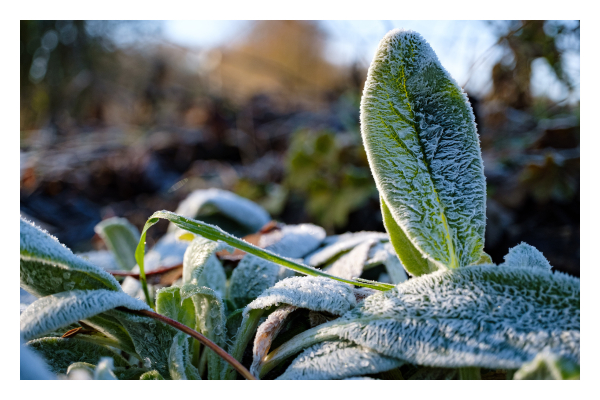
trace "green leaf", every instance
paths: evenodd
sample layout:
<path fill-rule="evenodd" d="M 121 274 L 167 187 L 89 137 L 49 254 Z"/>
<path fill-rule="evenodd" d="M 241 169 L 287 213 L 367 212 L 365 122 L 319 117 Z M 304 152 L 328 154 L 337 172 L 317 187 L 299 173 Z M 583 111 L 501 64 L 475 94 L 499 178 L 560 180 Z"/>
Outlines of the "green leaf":
<path fill-rule="evenodd" d="M 218 292 L 223 295 L 225 291 L 226 277 L 224 270 L 220 261 L 216 258 L 215 253 L 223 248 L 228 247 L 221 242 L 217 242 L 201 237 L 196 237 L 185 251 L 183 262 L 183 284 L 190 283 L 195 285 L 208 287 Z"/>
<path fill-rule="evenodd" d="M 65 374 L 70 365 L 75 361 L 88 363 L 97 365 L 101 357 L 112 357 L 116 366 L 121 367 L 130 367 L 130 365 L 125 359 L 109 348 L 77 339 L 78 338 L 42 338 L 27 342 L 26 346 L 36 352 L 44 358 L 49 366 L 52 372 Z"/>
<path fill-rule="evenodd" d="M 359 286 L 368 287 L 379 290 L 387 290 L 394 286 L 377 282 L 367 283 L 348 280 L 332 276 L 316 269 L 296 262 L 269 251 L 250 244 L 225 232 L 218 227 L 206 224 L 202 222 L 189 219 L 167 211 L 157 211 L 148 220 L 142 232 L 140 242 L 136 251 L 136 259 L 140 268 L 140 280 L 145 286 L 145 275 L 143 267 L 145 248 L 145 239 L 147 230 L 157 222 L 159 218 L 167 219 L 179 227 L 186 230 L 214 241 L 220 240 L 232 246 L 248 253 L 279 264 L 288 268 L 306 275 L 319 276 Z M 150 294 L 146 294 L 147 300 Z"/>
<path fill-rule="evenodd" d="M 137 357 L 138 357 L 134 344 L 128 332 L 121 323 L 106 313 L 103 313 L 84 319 L 83 322 L 99 331 L 105 336 L 117 342 L 115 346 Z"/>
<path fill-rule="evenodd" d="M 382 197 L 381 200 L 381 208 L 385 227 L 390 236 L 391 242 L 399 258 L 407 271 L 414 276 L 419 276 L 430 273 L 435 272 L 438 268 L 435 263 L 424 257 L 420 251 L 416 248 L 393 218 L 391 212 Z"/>
<path fill-rule="evenodd" d="M 105 289 L 97 290 L 74 290 L 40 298 L 29 306 L 20 316 L 20 327 L 22 335 L 27 340 L 68 325 L 94 316 L 116 307 L 125 307 L 135 310 L 150 310 L 143 302 L 129 296 L 122 292 L 117 292 Z"/>
<path fill-rule="evenodd" d="M 385 356 L 377 352 L 350 342 L 340 341 L 325 341 L 309 347 L 298 356 L 294 360 L 284 373 L 276 379 L 281 380 L 310 380 L 341 379 L 368 374 L 374 374 L 396 368 L 404 364 L 401 360 Z"/>
<path fill-rule="evenodd" d="M 193 284 L 186 284 L 181 289 L 181 295 L 183 299 L 192 299 L 195 308 L 196 322 L 195 329 L 222 348 L 224 348 L 226 343 L 226 325 L 225 308 L 222 300 L 219 294 L 215 291 L 206 287 L 199 287 Z M 211 350 L 207 348 L 203 351 L 208 352 L 208 380 L 219 379 L 225 363 L 221 358 Z"/>
<path fill-rule="evenodd" d="M 267 289 L 271 287 L 281 280 L 292 275 L 293 271 L 274 263 L 249 254 L 244 256 L 232 273 L 228 293 L 228 299 L 233 302 L 236 308 L 244 307 L 263 293 Z"/>
<path fill-rule="evenodd" d="M 21 219 L 20 224 L 20 286 L 37 297 L 41 297 L 75 289 L 79 290 L 94 289 L 109 289 L 115 291 L 121 291 L 119 283 L 107 272 L 81 258 L 76 256 L 66 247 L 59 243 L 57 239 L 36 227 L 31 223 Z"/>
<path fill-rule="evenodd" d="M 168 356 L 169 358 L 169 350 L 173 344 L 173 339 L 178 331 L 171 327 L 161 322 L 147 317 L 135 315 L 120 310 L 112 309 L 106 313 L 120 322 L 127 330 L 134 344 L 136 351 L 144 362 L 144 367 L 157 370 L 163 376 L 170 377 Z"/>
<path fill-rule="evenodd" d="M 187 297 L 183 297 L 180 291 L 180 287 L 174 286 L 159 289 L 156 295 L 156 311 L 160 314 L 177 321 L 193 329 L 195 328 L 196 320 L 195 309 L 193 301 Z"/>
<path fill-rule="evenodd" d="M 123 218 L 114 217 L 102 221 L 95 226 L 94 230 L 100 236 L 107 246 L 110 251 L 112 251 L 119 266 L 124 270 L 130 270 L 136 265 L 135 254 L 135 250 L 139 241 L 140 235 L 136 227 Z"/>
<path fill-rule="evenodd" d="M 164 379 L 158 371 L 154 370 L 142 374 L 140 377 L 140 380 L 164 380 Z"/>
<path fill-rule="evenodd" d="M 382 40 L 369 70 L 361 101 L 361 133 L 376 185 L 393 219 L 415 248 L 439 268 L 451 269 L 472 264 L 480 258 L 484 243 L 486 188 L 478 137 L 472 110 L 466 95 L 442 66 L 428 43 L 418 34 L 412 31 L 392 30 Z M 399 247 L 406 250 L 407 245 L 401 237 Z M 413 268 L 401 258 L 409 272 Z M 417 263 L 416 271 L 424 270 Z M 390 240 L 397 240 L 398 234 Z"/>
<path fill-rule="evenodd" d="M 310 345 L 333 338 L 348 340 L 388 356 L 404 360 L 412 364 L 450 368 L 473 367 L 515 369 L 530 361 L 544 348 L 578 363 L 580 355 L 580 297 L 579 280 L 562 273 L 539 268 L 520 268 L 485 265 L 441 271 L 408 280 L 390 291 L 374 294 L 338 319 L 321 325 L 302 333 L 267 356 L 265 368 L 270 369 L 289 356 Z"/>
<path fill-rule="evenodd" d="M 178 332 L 173 339 L 173 342 L 169 351 L 169 369 L 170 375 L 173 380 L 200 380 L 201 378 L 196 368 L 191 364 L 190 345 L 189 336 L 183 332 Z"/>
<path fill-rule="evenodd" d="M 580 380 L 580 366 L 571 360 L 563 357 L 558 356 L 546 350 L 541 352 L 531 361 L 523 365 L 519 370 L 515 372 L 513 379 L 518 380 Z"/>
<path fill-rule="evenodd" d="M 228 225 L 231 225 L 235 231 L 245 231 L 250 234 L 257 231 L 270 221 L 270 216 L 264 209 L 257 204 L 247 199 L 225 190 L 210 188 L 212 189 L 198 190 L 194 191 L 184 200 L 179 205 L 175 212 L 178 214 L 188 218 L 206 220 L 213 220 L 215 216 L 219 215 L 222 222 L 224 217 L 229 220 Z M 177 229 L 176 224 L 169 224 L 168 232 L 175 232 Z"/>

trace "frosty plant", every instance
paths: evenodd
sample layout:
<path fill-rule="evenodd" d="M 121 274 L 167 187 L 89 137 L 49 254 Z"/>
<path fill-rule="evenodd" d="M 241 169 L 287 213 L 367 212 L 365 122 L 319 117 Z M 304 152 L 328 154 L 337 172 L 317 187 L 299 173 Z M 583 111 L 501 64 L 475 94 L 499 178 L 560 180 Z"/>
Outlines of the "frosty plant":
<path fill-rule="evenodd" d="M 53 238 L 26 222 L 21 221 L 21 287 L 38 297 L 21 315 L 21 333 L 28 349 L 42 355 L 53 372 L 123 379 L 235 379 L 239 376 L 263 379 L 344 379 L 364 376 L 403 379 L 480 379 L 482 369 L 499 369 L 514 379 L 578 379 L 580 354 L 580 280 L 554 271 L 540 251 L 524 243 L 510 249 L 501 265 L 494 265 L 484 249 L 486 187 L 475 121 L 466 95 L 446 71 L 427 42 L 417 32 L 393 30 L 382 39 L 368 74 L 361 103 L 361 132 L 379 195 L 386 233 L 364 232 L 326 237 L 323 228 L 308 224 L 279 226 L 275 231 L 261 230 L 253 244 L 198 219 L 217 212 L 255 232 L 270 219 L 258 205 L 224 191 L 210 190 L 193 193 L 175 212 L 159 211 L 150 216 L 140 236 L 125 220 L 105 221 L 96 228 L 112 251 L 111 258 L 121 271 L 110 274 L 73 254 Z M 146 277 L 168 258 L 182 264 L 182 279 L 153 293 Z M 171 221 L 168 233 L 146 254 L 145 232 L 161 218 Z M 241 260 L 228 279 L 217 254 L 233 256 L 235 247 Z M 362 273 L 381 265 L 392 284 L 363 279 Z M 121 286 L 112 276 L 128 276 Z"/>

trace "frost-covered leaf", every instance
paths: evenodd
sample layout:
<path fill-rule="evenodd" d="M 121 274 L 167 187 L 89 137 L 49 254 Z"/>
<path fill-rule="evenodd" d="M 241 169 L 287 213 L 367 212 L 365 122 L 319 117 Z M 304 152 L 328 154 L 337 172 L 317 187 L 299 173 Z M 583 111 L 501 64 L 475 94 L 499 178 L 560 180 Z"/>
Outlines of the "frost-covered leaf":
<path fill-rule="evenodd" d="M 118 379 L 113 371 L 114 369 L 114 362 L 112 358 L 108 357 L 102 357 L 95 368 L 93 376 L 94 380 L 116 380 Z"/>
<path fill-rule="evenodd" d="M 70 365 L 67 369 L 66 374 L 70 380 L 92 380 L 96 366 L 90 363 L 84 362 L 77 362 Z"/>
<path fill-rule="evenodd" d="M 378 241 L 388 241 L 389 239 L 387 234 L 378 232 L 358 232 L 354 233 L 347 233 L 340 235 L 328 237 L 323 241 L 325 247 L 319 249 L 307 256 L 306 255 L 305 261 L 308 265 L 315 266 L 319 266 L 327 263 L 340 254 L 348 251 L 355 247 L 361 243 L 371 240 Z"/>
<path fill-rule="evenodd" d="M 20 223 L 20 286 L 29 292 L 39 297 L 76 289 L 82 290 L 89 289 L 110 289 L 114 291 L 120 291 L 120 284 L 107 272 L 75 255 L 55 238 L 21 218 Z"/>
<path fill-rule="evenodd" d="M 178 332 L 175 336 L 169 351 L 169 368 L 171 379 L 176 380 L 199 380 L 201 379 L 196 368 L 191 364 L 190 345 L 189 336 L 183 332 Z"/>
<path fill-rule="evenodd" d="M 518 245 L 510 249 L 507 255 L 504 257 L 505 261 L 501 266 L 520 267 L 527 267 L 542 268 L 550 270 L 552 267 L 542 253 L 534 247 L 523 242 Z"/>
<path fill-rule="evenodd" d="M 162 376 L 170 377 L 168 362 L 169 350 L 172 345 L 174 337 L 178 331 L 171 327 L 159 321 L 146 317 L 137 315 L 114 309 L 106 313 L 120 322 L 127 330 L 134 344 L 137 353 L 144 362 L 144 367 L 148 369 L 156 369 Z"/>
<path fill-rule="evenodd" d="M 297 225 L 283 225 L 280 229 L 261 235 L 259 245 L 259 247 L 264 248 L 282 256 L 293 258 L 299 258 L 303 257 L 318 247 L 326 236 L 325 230 L 321 227 L 311 224 L 301 224 Z"/>
<path fill-rule="evenodd" d="M 580 298 L 579 279 L 542 269 L 484 266 L 472 266 L 450 271 L 441 271 L 407 281 L 391 291 L 370 296 L 356 308 L 335 321 L 320 326 L 331 334 L 414 364 L 444 367 L 518 368 L 535 357 L 538 352 L 547 348 L 557 354 L 578 362 L 580 351 Z"/>
<path fill-rule="evenodd" d="M 559 272 L 554 273 L 541 268 L 524 268 L 500 267 L 487 265 L 440 271 L 403 282 L 393 290 L 372 295 L 338 319 L 305 331 L 270 353 L 266 358 L 263 370 L 270 370 L 282 361 L 306 347 L 325 340 L 339 339 L 348 340 L 386 355 L 417 365 L 453 368 L 472 367 L 515 369 L 534 358 L 537 353 L 546 348 L 563 357 L 579 362 L 580 352 L 580 299 L 579 280 Z"/>
<path fill-rule="evenodd" d="M 179 205 L 175 213 L 183 216 L 189 218 L 202 220 L 206 217 L 218 213 L 225 216 L 246 228 L 251 232 L 256 232 L 263 226 L 270 221 L 270 216 L 264 209 L 257 204 L 249 200 L 228 191 L 214 188 L 203 190 L 197 190 L 193 192 L 184 200 Z M 178 231 L 177 227 L 173 224 L 169 224 L 168 232 Z"/>
<path fill-rule="evenodd" d="M 518 380 L 580 380 L 580 366 L 576 363 L 569 359 L 562 358 L 546 350 L 541 352 L 531 361 L 525 364 L 514 374 L 513 379 Z"/>
<path fill-rule="evenodd" d="M 234 270 L 231 276 L 228 294 L 229 300 L 233 302 L 236 308 L 243 307 L 255 299 L 267 289 L 271 287 L 281 280 L 293 275 L 293 271 L 272 262 L 247 254 L 242 259 Z"/>
<path fill-rule="evenodd" d="M 50 368 L 43 358 L 29 347 L 25 345 L 23 338 L 21 336 L 20 341 L 20 380 L 49 380 L 56 379 L 56 376 L 50 372 Z"/>
<path fill-rule="evenodd" d="M 76 338 L 41 338 L 27 342 L 26 347 L 34 351 L 45 359 L 50 369 L 54 373 L 60 373 L 65 374 L 69 366 L 74 362 L 84 362 L 96 365 L 99 361 L 101 357 L 112 357 L 114 361 L 114 365 L 120 367 L 130 367 L 130 364 L 122 357 L 114 351 L 106 347 L 80 340 Z"/>
<path fill-rule="evenodd" d="M 408 279 L 408 277 L 403 266 L 398 257 L 390 241 L 385 243 L 379 243 L 372 247 L 369 253 L 368 259 L 364 267 L 366 269 L 380 264 L 384 265 L 392 283 L 397 284 L 403 282 Z"/>
<path fill-rule="evenodd" d="M 187 249 L 184 256 L 183 265 L 183 282 L 193 284 L 202 287 L 208 287 L 216 291 L 221 295 L 225 294 L 226 276 L 221 263 L 214 254 L 227 246 L 221 242 L 217 242 L 201 237 L 197 237 L 192 242 Z"/>
<path fill-rule="evenodd" d="M 21 315 L 20 320 L 21 333 L 25 339 L 30 339 L 73 323 L 96 315 L 120 306 L 135 310 L 151 310 L 148 306 L 142 302 L 129 296 L 122 292 L 117 292 L 105 289 L 96 290 L 75 290 L 44 297 L 31 304 Z"/>
<path fill-rule="evenodd" d="M 179 265 L 183 263 L 185 253 L 190 243 L 187 241 L 178 239 L 180 235 L 174 233 L 167 233 L 159 239 L 150 251 L 146 255 L 144 261 L 145 270 L 149 272 L 162 267 L 169 267 Z"/>
<path fill-rule="evenodd" d="M 369 71 L 361 102 L 361 133 L 376 185 L 393 218 L 411 243 L 429 260 L 444 269 L 470 265 L 479 259 L 484 245 L 486 189 L 479 143 L 473 113 L 466 95 L 440 63 L 431 47 L 419 34 L 411 31 L 393 30 L 382 39 Z M 410 272 L 411 267 L 401 252 L 400 259 Z"/>
<path fill-rule="evenodd" d="M 156 295 L 156 311 L 160 314 L 179 322 L 193 329 L 195 328 L 196 320 L 196 316 L 194 304 L 191 299 L 183 297 L 180 292 L 181 291 L 180 287 L 172 286 L 171 287 L 163 288 L 158 291 Z"/>
<path fill-rule="evenodd" d="M 140 380 L 164 380 L 164 379 L 158 371 L 154 370 L 142 374 L 140 377 Z"/>
<path fill-rule="evenodd" d="M 319 277 L 291 277 L 283 280 L 275 284 L 247 306 L 244 312 L 246 314 L 253 309 L 264 309 L 273 305 L 286 304 L 315 311 L 325 311 L 340 316 L 357 305 L 353 287 L 347 284 Z"/>
<path fill-rule="evenodd" d="M 135 250 L 140 237 L 140 234 L 136 227 L 131 224 L 127 219 L 123 218 L 114 217 L 102 221 L 95 226 L 94 230 L 100 236 L 107 246 L 113 253 L 117 262 L 123 270 L 130 270 L 136 265 L 135 254 Z"/>
<path fill-rule="evenodd" d="M 350 377 L 387 371 L 402 365 L 403 361 L 390 357 L 385 356 L 377 352 L 350 342 L 339 341 L 335 342 L 327 341 L 313 345 L 302 352 L 292 363 L 277 380 L 309 380 L 342 379 Z"/>
<path fill-rule="evenodd" d="M 283 305 L 270 314 L 264 322 L 259 326 L 254 340 L 253 353 L 253 360 L 250 371 L 254 376 L 258 376 L 262 360 L 267 354 L 274 339 L 281 330 L 288 315 L 297 309 L 297 307 L 288 305 Z"/>
<path fill-rule="evenodd" d="M 195 308 L 196 324 L 195 329 L 222 348 L 224 348 L 226 343 L 226 325 L 225 308 L 222 300 L 219 294 L 215 291 L 206 287 L 199 287 L 193 284 L 186 284 L 181 289 L 181 295 L 183 299 L 190 299 L 193 303 Z M 208 368 L 208 379 L 219 379 L 224 363 L 222 359 L 210 349 L 206 348 Z"/>
<path fill-rule="evenodd" d="M 120 266 L 117 261 L 115 257 L 114 253 L 108 250 L 99 250 L 97 251 L 92 251 L 81 253 L 76 253 L 76 257 L 77 256 L 104 270 L 109 271 L 115 271 L 120 269 Z"/>
<path fill-rule="evenodd" d="M 360 276 L 367 261 L 368 255 L 371 248 L 375 242 L 371 240 L 368 240 L 358 245 L 335 261 L 331 266 L 325 269 L 325 271 L 333 275 L 347 279 L 351 279 Z"/>

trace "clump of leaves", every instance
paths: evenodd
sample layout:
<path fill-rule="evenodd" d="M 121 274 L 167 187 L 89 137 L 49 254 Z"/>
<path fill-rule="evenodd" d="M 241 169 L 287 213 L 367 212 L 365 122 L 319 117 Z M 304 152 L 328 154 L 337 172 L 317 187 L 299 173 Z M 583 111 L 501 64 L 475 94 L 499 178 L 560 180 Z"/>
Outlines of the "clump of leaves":
<path fill-rule="evenodd" d="M 200 215 L 229 219 L 256 231 L 269 217 L 259 206 L 225 192 L 205 191 L 194 193 L 180 207 L 181 214 L 158 210 L 145 224 L 136 247 L 114 245 L 123 229 L 103 229 L 118 260 L 137 260 L 133 272 L 139 279 L 144 302 L 125 293 L 112 275 L 76 256 L 57 241 L 29 223 L 21 220 L 21 287 L 40 298 L 21 313 L 21 332 L 27 347 L 42 355 L 54 373 L 69 374 L 78 371 L 97 378 L 140 379 L 236 379 L 239 375 L 249 379 L 404 379 L 481 379 L 480 369 L 500 370 L 516 379 L 578 379 L 580 358 L 580 280 L 554 271 L 540 251 L 524 243 L 512 248 L 501 265 L 494 265 L 484 249 L 486 186 L 475 123 L 467 97 L 441 65 L 426 41 L 415 32 L 394 30 L 383 38 L 369 72 L 361 104 L 362 137 L 380 198 L 387 233 L 363 232 L 326 237 L 323 229 L 310 224 L 262 229 L 246 241 L 198 219 Z M 182 260 L 181 279 L 150 296 L 145 269 L 156 253 L 164 254 L 165 243 L 172 243 Z M 145 233 L 161 218 L 171 221 L 167 240 L 145 253 Z M 220 257 L 234 250 L 243 257 L 230 276 L 225 273 Z M 392 284 L 364 279 L 374 270 Z"/>
<path fill-rule="evenodd" d="M 287 155 L 285 186 L 306 198 L 306 208 L 310 217 L 329 231 L 346 224 L 349 214 L 363 206 L 371 196 L 376 195 L 374 186 L 370 175 L 364 150 L 354 142 L 359 141 L 358 134 L 346 133 L 337 135 L 328 131 L 319 131 L 301 130 L 294 133 Z"/>

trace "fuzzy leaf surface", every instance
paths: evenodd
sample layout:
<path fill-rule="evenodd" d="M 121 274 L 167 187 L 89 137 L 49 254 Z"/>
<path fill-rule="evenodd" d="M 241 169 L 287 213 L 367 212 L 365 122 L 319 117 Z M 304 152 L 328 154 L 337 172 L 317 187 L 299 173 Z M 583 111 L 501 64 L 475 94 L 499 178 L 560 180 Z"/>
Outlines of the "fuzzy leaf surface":
<path fill-rule="evenodd" d="M 130 270 L 136 265 L 135 254 L 135 250 L 140 237 L 140 234 L 136 227 L 130 223 L 127 219 L 123 218 L 114 217 L 102 221 L 95 226 L 94 230 L 100 236 L 107 246 L 110 251 L 115 255 L 115 258 L 121 269 L 126 270 Z"/>
<path fill-rule="evenodd" d="M 196 237 L 188 247 L 185 253 L 183 261 L 183 282 L 193 284 L 202 287 L 208 287 L 219 292 L 222 296 L 225 292 L 226 276 L 221 263 L 214 253 L 228 246 L 221 242 L 217 242 L 201 237 Z"/>
<path fill-rule="evenodd" d="M 421 253 L 440 268 L 451 269 L 472 264 L 479 259 L 484 243 L 486 189 L 478 137 L 472 109 L 466 95 L 441 64 L 428 43 L 418 34 L 412 31 L 392 30 L 382 39 L 370 67 L 361 102 L 361 133 L 376 185 L 397 225 L 403 230 L 410 241 Z"/>
<path fill-rule="evenodd" d="M 183 332 L 178 332 L 173 339 L 173 342 L 169 351 L 169 368 L 171 379 L 176 380 L 199 380 L 201 379 L 196 368 L 191 364 L 190 345 L 189 336 Z"/>
<path fill-rule="evenodd" d="M 45 359 L 52 372 L 65 374 L 70 365 L 74 362 L 84 362 L 96 365 L 102 357 L 112 357 L 114 361 L 114 365 L 120 367 L 130 367 L 130 364 L 121 356 L 109 348 L 73 338 L 42 338 L 27 342 L 26 346 L 34 351 Z"/>
<path fill-rule="evenodd" d="M 115 291 L 121 291 L 120 285 L 109 273 L 81 258 L 76 256 L 56 239 L 27 221 L 20 219 L 20 284 L 22 288 L 39 297 L 46 296 L 75 289 L 83 290 L 90 289 L 109 289 Z"/>
<path fill-rule="evenodd" d="M 477 367 L 514 369 L 531 360 L 541 351 L 547 348 L 556 354 L 578 363 L 580 355 L 580 297 L 579 280 L 559 272 L 554 273 L 541 268 L 526 268 L 487 266 L 468 266 L 457 270 L 441 271 L 404 282 L 391 291 L 370 296 L 364 302 L 337 320 L 323 325 L 321 330 L 380 352 L 419 365 L 443 367 Z"/>
<path fill-rule="evenodd" d="M 195 308 L 195 316 L 196 324 L 195 329 L 222 348 L 224 348 L 226 343 L 226 323 L 225 308 L 221 296 L 215 291 L 207 287 L 202 287 L 192 284 L 186 284 L 181 289 L 181 296 L 184 301 L 192 301 Z M 208 379 L 219 379 L 220 375 L 225 363 L 221 358 L 211 350 L 206 347 L 205 352 L 209 352 L 207 356 L 208 370 Z"/>
<path fill-rule="evenodd" d="M 342 379 L 357 376 L 382 372 L 401 366 L 404 362 L 350 342 L 338 341 L 326 341 L 311 346 L 298 355 L 284 373 L 276 379 L 281 380 L 311 380 Z"/>
<path fill-rule="evenodd" d="M 105 289 L 96 290 L 75 290 L 44 297 L 31 304 L 21 315 L 20 320 L 21 333 L 25 339 L 33 338 L 84 319 L 89 318 L 106 311 L 121 306 L 136 310 L 151 310 L 144 303 L 121 292 L 117 292 Z"/>

